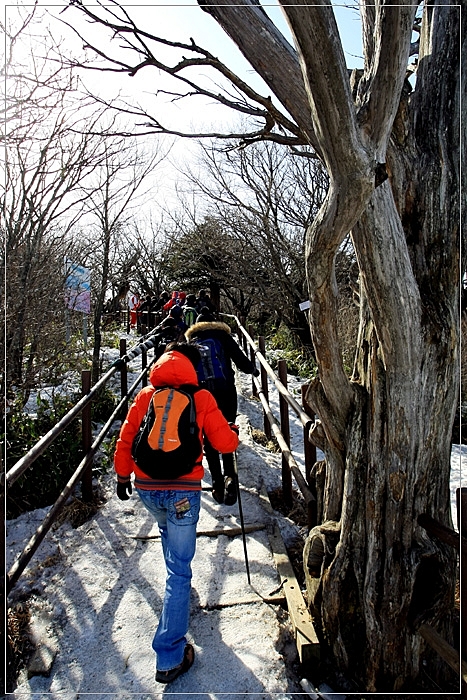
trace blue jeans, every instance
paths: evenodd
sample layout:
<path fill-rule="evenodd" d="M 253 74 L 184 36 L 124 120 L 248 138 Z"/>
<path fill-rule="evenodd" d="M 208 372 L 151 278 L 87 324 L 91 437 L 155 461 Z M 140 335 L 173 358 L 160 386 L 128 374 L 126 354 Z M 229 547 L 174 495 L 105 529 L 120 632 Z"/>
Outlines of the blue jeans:
<path fill-rule="evenodd" d="M 200 511 L 201 491 L 151 490 L 153 491 L 138 490 L 138 494 L 143 504 L 156 519 L 161 534 L 162 546 L 167 571 L 166 586 L 162 612 L 152 645 L 157 657 L 157 669 L 163 671 L 169 670 L 180 664 L 183 659 L 189 621 L 191 582 L 192 575 L 191 564 L 196 548 L 196 529 Z"/>

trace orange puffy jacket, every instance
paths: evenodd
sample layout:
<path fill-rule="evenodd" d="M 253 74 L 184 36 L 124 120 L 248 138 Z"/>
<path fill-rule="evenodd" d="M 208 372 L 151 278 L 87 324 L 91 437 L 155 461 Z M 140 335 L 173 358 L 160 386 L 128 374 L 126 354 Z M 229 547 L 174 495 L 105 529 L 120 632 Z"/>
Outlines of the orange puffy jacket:
<path fill-rule="evenodd" d="M 172 481 L 151 479 L 140 470 L 133 460 L 131 454 L 132 443 L 145 415 L 155 388 L 169 386 L 177 388 L 184 384 L 199 385 L 196 372 L 191 362 L 187 357 L 176 351 L 171 351 L 162 355 L 152 368 L 149 378 L 152 386 L 145 387 L 136 396 L 122 425 L 114 457 L 114 467 L 120 482 L 128 482 L 134 471 L 136 488 L 147 490 L 199 490 L 204 472 L 202 464 L 202 450 L 195 466 L 191 472 Z M 194 396 L 196 411 L 196 421 L 198 425 L 201 444 L 204 432 L 213 447 L 221 453 L 231 453 L 237 449 L 239 442 L 238 437 L 220 411 L 214 398 L 210 392 L 201 388 Z"/>

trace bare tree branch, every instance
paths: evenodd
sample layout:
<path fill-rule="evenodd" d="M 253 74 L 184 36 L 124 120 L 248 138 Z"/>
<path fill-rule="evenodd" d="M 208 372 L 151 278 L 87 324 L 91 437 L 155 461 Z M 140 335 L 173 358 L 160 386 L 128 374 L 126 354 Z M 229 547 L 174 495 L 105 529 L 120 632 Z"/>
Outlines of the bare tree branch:
<path fill-rule="evenodd" d="M 274 105 L 270 97 L 262 96 L 209 52 L 198 45 L 192 40 L 190 44 L 169 41 L 138 28 L 125 11 L 114 2 L 110 5 L 119 9 L 123 16 L 118 16 L 116 12 L 99 3 L 105 12 L 101 17 L 89 7 L 82 4 L 81 0 L 77 0 L 71 4 L 80 10 L 93 23 L 98 23 L 110 30 L 114 41 L 120 40 L 119 48 L 127 49 L 136 54 L 137 60 L 131 63 L 125 61 L 120 57 L 112 56 L 109 50 L 104 50 L 87 41 L 79 31 L 69 23 L 65 22 L 84 42 L 84 48 L 91 50 L 103 63 L 70 61 L 71 66 L 104 72 L 123 73 L 134 76 L 143 69 L 153 67 L 169 75 L 188 88 L 187 92 L 172 92 L 157 89 L 156 94 L 172 94 L 176 100 L 196 95 L 203 96 L 240 113 L 247 114 L 264 121 L 264 127 L 255 131 L 245 133 L 243 143 L 254 142 L 261 138 L 273 141 L 298 145 L 306 145 L 308 140 L 302 129 L 291 119 Z M 188 69 L 205 67 L 212 68 L 232 85 L 240 97 L 235 100 L 224 86 L 220 86 L 220 91 L 215 92 L 188 78 L 183 73 Z M 123 113 L 146 118 L 148 122 L 136 125 L 155 130 L 155 133 L 164 133 L 192 138 L 211 138 L 213 133 L 186 133 L 172 130 L 162 124 L 160 120 L 141 108 L 129 110 L 127 106 L 113 103 L 112 108 L 121 110 Z M 195 54 L 195 58 L 184 56 L 173 65 L 168 65 L 157 58 L 150 47 L 149 42 Z M 228 139 L 241 138 L 240 134 L 236 135 L 218 133 L 215 137 Z M 149 132 L 139 132 L 140 136 Z"/>

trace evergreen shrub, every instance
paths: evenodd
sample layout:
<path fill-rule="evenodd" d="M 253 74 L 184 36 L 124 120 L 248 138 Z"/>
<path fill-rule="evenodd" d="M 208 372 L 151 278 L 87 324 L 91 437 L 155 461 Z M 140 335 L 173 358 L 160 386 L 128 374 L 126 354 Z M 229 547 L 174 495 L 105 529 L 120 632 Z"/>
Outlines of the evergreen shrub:
<path fill-rule="evenodd" d="M 279 360 L 285 360 L 287 363 L 287 368 L 288 374 L 306 379 L 310 379 L 316 376 L 317 371 L 317 367 L 312 355 L 311 350 L 302 346 L 298 348 L 294 337 L 290 331 L 285 325 L 281 324 L 267 339 L 267 361 L 276 372 Z"/>
<path fill-rule="evenodd" d="M 62 432 L 48 448 L 7 491 L 6 502 L 6 515 L 8 519 L 18 517 L 21 513 L 53 504 L 79 463 L 81 456 L 81 423 L 78 417 Z M 36 416 L 23 412 L 18 406 L 12 405 L 6 417 L 6 433 L 2 438 L 5 448 L 5 466 L 7 471 L 39 441 L 72 407 L 80 399 L 79 395 L 66 397 L 57 394 L 50 402 L 38 396 Z"/>

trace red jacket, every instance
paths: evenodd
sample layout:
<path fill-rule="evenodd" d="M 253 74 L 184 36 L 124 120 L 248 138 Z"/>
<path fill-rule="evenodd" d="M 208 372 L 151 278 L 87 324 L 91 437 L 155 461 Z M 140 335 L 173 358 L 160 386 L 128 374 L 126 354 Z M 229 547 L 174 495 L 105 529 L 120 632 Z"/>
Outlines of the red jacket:
<path fill-rule="evenodd" d="M 197 374 L 190 360 L 176 350 L 162 355 L 152 368 L 149 378 L 152 385 L 144 388 L 136 396 L 122 425 L 114 457 L 114 467 L 120 482 L 130 481 L 131 472 L 135 472 L 135 486 L 140 489 L 151 490 L 199 490 L 204 472 L 202 464 L 202 450 L 196 464 L 191 472 L 172 481 L 159 481 L 151 479 L 140 470 L 131 457 L 131 449 L 133 440 L 145 415 L 155 388 L 165 386 L 179 387 L 184 384 L 198 385 Z M 196 419 L 198 425 L 201 444 L 204 432 L 213 447 L 221 453 L 230 453 L 237 449 L 239 442 L 237 434 L 233 431 L 219 409 L 215 399 L 209 391 L 201 389 L 195 393 Z"/>

